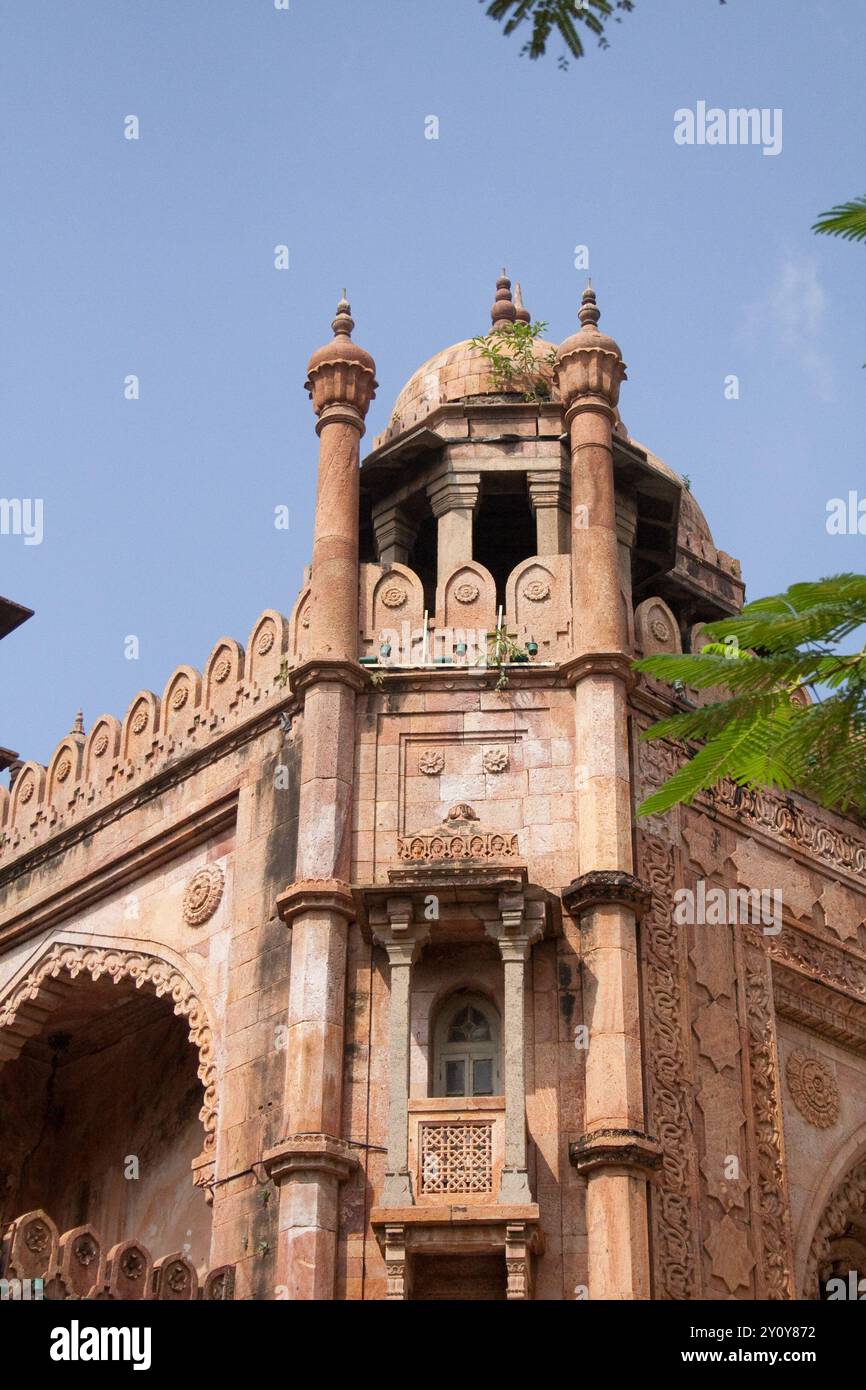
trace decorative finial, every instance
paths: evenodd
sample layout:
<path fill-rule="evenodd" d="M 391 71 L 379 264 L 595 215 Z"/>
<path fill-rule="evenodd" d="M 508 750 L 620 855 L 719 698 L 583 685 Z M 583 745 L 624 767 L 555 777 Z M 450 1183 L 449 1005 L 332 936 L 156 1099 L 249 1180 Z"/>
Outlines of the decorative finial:
<path fill-rule="evenodd" d="M 597 306 L 596 295 L 590 278 L 582 296 L 582 301 L 578 316 L 583 327 L 594 327 L 598 324 L 600 317 L 600 311 Z"/>
<path fill-rule="evenodd" d="M 523 305 L 522 292 L 520 282 L 516 282 L 515 287 L 514 299 L 516 311 L 516 320 L 527 325 L 531 322 L 531 316 L 529 312 Z"/>
<path fill-rule="evenodd" d="M 79 735 L 83 736 L 85 732 L 83 722 L 83 712 L 80 708 L 76 715 L 72 729 L 70 731 L 71 736 Z"/>
<path fill-rule="evenodd" d="M 491 310 L 492 325 L 494 329 L 511 325 L 515 321 L 516 313 L 511 294 L 511 282 L 504 267 L 502 273 L 497 281 L 495 302 Z"/>
<path fill-rule="evenodd" d="M 344 287 L 342 297 L 337 306 L 336 316 L 332 323 L 332 330 L 336 336 L 345 336 L 350 338 L 352 330 L 355 325 L 351 315 L 351 308 L 346 296 L 346 290 Z"/>

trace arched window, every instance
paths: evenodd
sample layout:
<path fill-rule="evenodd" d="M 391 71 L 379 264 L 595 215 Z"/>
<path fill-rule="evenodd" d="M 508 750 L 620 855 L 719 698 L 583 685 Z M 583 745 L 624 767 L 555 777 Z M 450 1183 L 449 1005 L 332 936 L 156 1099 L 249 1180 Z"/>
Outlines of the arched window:
<path fill-rule="evenodd" d="M 498 1013 L 489 1001 L 479 995 L 459 994 L 448 999 L 440 1013 L 435 1035 L 434 1076 L 434 1095 L 446 1097 L 489 1096 L 500 1094 L 500 1022 Z"/>

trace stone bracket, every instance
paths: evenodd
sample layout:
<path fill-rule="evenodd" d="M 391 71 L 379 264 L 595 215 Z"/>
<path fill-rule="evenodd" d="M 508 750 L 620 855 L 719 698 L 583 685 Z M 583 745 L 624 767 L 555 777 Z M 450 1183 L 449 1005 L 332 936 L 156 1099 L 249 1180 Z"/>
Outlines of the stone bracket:
<path fill-rule="evenodd" d="M 343 916 L 347 921 L 355 918 L 355 903 L 349 886 L 340 880 L 332 879 L 300 880 L 288 886 L 278 898 L 276 903 L 278 916 L 291 927 L 295 918 L 306 911 L 331 911 Z"/>
<path fill-rule="evenodd" d="M 631 1170 L 636 1176 L 648 1177 L 661 1166 L 663 1155 L 662 1146 L 651 1136 L 639 1130 L 607 1128 L 585 1134 L 569 1145 L 569 1159 L 578 1172 L 585 1175 L 599 1168 L 614 1168 Z"/>

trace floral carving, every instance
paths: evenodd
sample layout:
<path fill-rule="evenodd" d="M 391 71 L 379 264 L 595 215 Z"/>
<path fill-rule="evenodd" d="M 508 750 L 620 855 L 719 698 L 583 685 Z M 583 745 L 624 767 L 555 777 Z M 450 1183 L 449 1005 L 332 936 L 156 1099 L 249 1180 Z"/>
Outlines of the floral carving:
<path fill-rule="evenodd" d="M 501 774 L 509 767 L 509 752 L 507 748 L 499 747 L 485 750 L 482 761 L 485 772 L 492 774 Z"/>
<path fill-rule="evenodd" d="M 270 651 L 274 644 L 275 636 L 273 625 L 269 625 L 262 629 L 259 635 L 256 646 L 259 655 L 265 655 Z"/>
<path fill-rule="evenodd" d="M 669 626 L 662 616 L 656 615 L 651 619 L 650 626 L 650 630 L 653 636 L 660 642 L 666 642 L 670 640 L 671 634 Z"/>
<path fill-rule="evenodd" d="M 101 733 L 95 741 L 93 747 L 94 756 L 98 758 L 103 756 L 107 750 L 109 745 L 108 737 L 106 733 Z"/>
<path fill-rule="evenodd" d="M 232 667 L 228 656 L 223 655 L 216 663 L 213 671 L 214 679 L 217 683 L 221 684 L 225 682 L 230 674 Z"/>
<path fill-rule="evenodd" d="M 790 1054 L 786 1067 L 786 1078 L 789 1092 L 798 1110 L 810 1124 L 820 1129 L 830 1128 L 837 1122 L 840 1112 L 840 1095 L 837 1083 L 829 1067 L 817 1056 L 804 1050 L 797 1050 Z"/>
<path fill-rule="evenodd" d="M 159 997 L 167 995 L 173 1003 L 175 1013 L 188 1019 L 189 1039 L 199 1052 L 198 1075 L 204 1090 L 204 1101 L 199 1113 L 205 1132 L 204 1149 L 207 1153 L 214 1149 L 217 1117 L 217 1078 L 212 1031 L 204 1006 L 187 979 L 166 961 L 146 954 L 110 948 L 98 948 L 67 944 L 53 946 L 24 980 L 0 1005 L 0 1028 L 12 1026 L 19 1014 L 28 1017 L 42 985 L 47 980 L 67 974 L 74 978 L 83 972 L 97 980 L 104 976 L 116 982 L 129 978 L 139 987 L 148 986 Z M 25 1035 L 21 1033 L 19 1045 L 23 1046 Z M 43 1015 L 40 1009 L 36 1016 L 41 1020 Z"/>
<path fill-rule="evenodd" d="M 480 590 L 478 585 L 472 582 L 464 581 L 456 586 L 454 590 L 454 596 L 456 600 L 462 604 L 469 604 L 475 601 L 479 596 Z"/>
<path fill-rule="evenodd" d="M 475 831 L 453 832 L 447 829 L 439 832 L 398 837 L 398 855 L 401 861 L 416 862 L 427 862 L 472 860 L 493 861 L 517 858 L 517 835 L 510 833 Z"/>
<path fill-rule="evenodd" d="M 48 1249 L 51 1243 L 51 1232 L 46 1223 L 39 1218 L 29 1223 L 24 1234 L 24 1244 L 29 1251 L 34 1254 L 42 1254 Z"/>
<path fill-rule="evenodd" d="M 549 598 L 551 590 L 548 582 L 541 580 L 535 580 L 526 584 L 523 589 L 523 596 L 528 600 L 535 602 L 543 601 Z"/>
<path fill-rule="evenodd" d="M 96 1257 L 98 1253 L 98 1248 L 93 1238 L 88 1235 L 83 1235 L 74 1242 L 73 1249 L 73 1253 L 76 1259 L 82 1266 L 86 1267 L 90 1265 Z"/>
<path fill-rule="evenodd" d="M 34 781 L 32 777 L 28 776 L 23 780 L 19 795 L 19 799 L 22 804 L 26 804 L 31 800 L 34 793 Z"/>
<path fill-rule="evenodd" d="M 381 599 L 385 606 L 392 609 L 398 608 L 404 605 L 407 601 L 408 595 L 406 589 L 399 585 L 393 584 L 383 589 L 381 595 Z"/>
<path fill-rule="evenodd" d="M 66 781 L 71 773 L 72 767 L 71 759 L 66 755 L 60 762 L 57 767 L 56 774 L 57 781 L 62 782 Z"/>
<path fill-rule="evenodd" d="M 426 776 L 433 776 L 441 773 L 444 768 L 445 760 L 443 751 L 438 749 L 426 750 L 420 755 L 418 765 L 419 771 Z"/>
<path fill-rule="evenodd" d="M 184 683 L 180 683 L 174 690 L 171 697 L 171 704 L 173 709 L 180 710 L 187 703 L 189 692 L 189 687 Z"/>
<path fill-rule="evenodd" d="M 444 822 L 478 820 L 479 818 L 473 807 L 467 803 L 455 803 L 449 809 Z"/>
<path fill-rule="evenodd" d="M 141 1278 L 146 1267 L 146 1261 L 142 1253 L 134 1248 L 130 1248 L 123 1254 L 120 1265 L 121 1272 L 127 1280 L 136 1281 Z"/>
<path fill-rule="evenodd" d="M 196 872 L 188 882 L 183 896 L 183 916 L 188 925 L 197 926 L 208 920 L 216 911 L 222 896 L 224 881 L 221 869 L 216 865 L 208 865 Z"/>
<path fill-rule="evenodd" d="M 190 1274 L 186 1265 L 181 1261 L 176 1261 L 169 1266 L 167 1274 L 167 1283 L 174 1293 L 186 1293 L 190 1287 Z"/>
<path fill-rule="evenodd" d="M 131 726 L 132 733 L 137 735 L 143 732 L 147 726 L 148 720 L 147 711 L 145 706 L 141 706 L 138 710 L 133 718 Z"/>

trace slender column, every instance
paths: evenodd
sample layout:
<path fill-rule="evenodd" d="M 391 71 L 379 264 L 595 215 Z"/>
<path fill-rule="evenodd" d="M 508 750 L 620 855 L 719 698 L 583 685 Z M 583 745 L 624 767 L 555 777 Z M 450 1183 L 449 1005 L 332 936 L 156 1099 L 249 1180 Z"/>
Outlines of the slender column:
<path fill-rule="evenodd" d="M 338 1186 L 356 1164 L 353 1154 L 340 1137 L 347 927 L 355 912 L 348 885 L 351 871 L 350 840 L 356 695 L 364 680 L 358 661 L 358 566 L 359 456 L 365 416 L 376 387 L 374 360 L 351 340 L 352 321 L 348 303 L 342 299 L 333 324 L 334 339 L 310 358 L 307 384 L 318 419 L 320 445 L 314 545 L 311 572 L 310 659 L 291 673 L 293 691 L 304 700 L 296 880 L 278 900 L 278 911 L 293 931 L 282 1140 L 264 1156 L 265 1167 L 280 1187 L 277 1280 L 294 1300 L 333 1298 L 338 1220 Z"/>
<path fill-rule="evenodd" d="M 382 1207 L 405 1207 L 415 1204 L 408 1164 L 408 1118 L 411 970 L 429 937 L 429 928 L 412 925 L 412 900 L 395 898 L 387 900 L 388 925 L 374 925 L 374 939 L 387 950 L 390 970 L 389 1073 L 388 1150 L 384 1185 L 381 1203 Z"/>
<path fill-rule="evenodd" d="M 575 689 L 576 759 L 581 774 L 578 830 L 579 876 L 562 895 L 584 929 L 583 970 L 589 1041 L 586 1064 L 585 1134 L 572 1149 L 573 1160 L 587 1176 L 587 1220 L 590 1297 L 639 1300 L 650 1296 L 646 1174 L 658 1157 L 658 1146 L 645 1135 L 635 915 L 641 892 L 632 875 L 631 789 L 628 755 L 628 622 L 621 582 L 613 467 L 612 430 L 624 367 L 618 344 L 597 330 L 599 314 L 592 288 L 586 289 L 580 313 L 582 329 L 559 346 L 557 370 L 571 450 L 573 654 L 569 678 Z"/>
<path fill-rule="evenodd" d="M 548 470 L 531 472 L 527 475 L 530 503 L 536 522 L 536 553 L 540 556 L 568 553 L 569 539 L 568 481 L 560 467 Z"/>
<path fill-rule="evenodd" d="M 504 1063 L 505 1127 L 504 1163 L 497 1201 L 511 1206 L 533 1202 L 528 1178 L 525 1095 L 525 967 L 533 942 L 541 936 L 542 926 L 538 918 L 528 920 L 522 894 L 502 894 L 499 923 L 486 929 L 497 938 L 503 962 L 504 977 L 503 1058 Z"/>
<path fill-rule="evenodd" d="M 450 470 L 428 486 L 427 491 L 434 515 L 438 519 L 437 540 L 437 583 L 440 587 L 457 566 L 472 559 L 473 520 L 480 493 L 480 473 L 460 473 Z"/>

